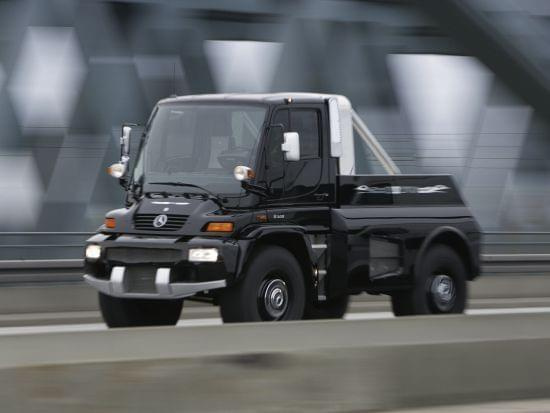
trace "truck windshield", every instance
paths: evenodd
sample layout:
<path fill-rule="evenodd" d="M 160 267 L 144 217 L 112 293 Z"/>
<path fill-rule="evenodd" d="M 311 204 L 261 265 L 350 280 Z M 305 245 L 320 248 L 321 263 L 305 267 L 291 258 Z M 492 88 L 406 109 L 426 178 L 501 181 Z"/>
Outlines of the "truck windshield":
<path fill-rule="evenodd" d="M 134 179 L 142 181 L 146 185 L 158 182 L 177 182 L 197 185 L 217 194 L 239 193 L 242 189 L 240 183 L 233 176 L 234 166 L 241 165 L 253 167 L 255 160 L 258 144 L 266 114 L 266 107 L 226 103 L 199 104 L 161 104 L 152 119 L 134 170 Z M 191 188 L 190 192 L 200 192 Z"/>

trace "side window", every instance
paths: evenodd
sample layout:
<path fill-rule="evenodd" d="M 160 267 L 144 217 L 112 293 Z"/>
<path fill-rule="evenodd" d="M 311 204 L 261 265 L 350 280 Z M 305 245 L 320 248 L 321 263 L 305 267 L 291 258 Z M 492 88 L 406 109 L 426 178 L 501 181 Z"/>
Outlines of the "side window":
<path fill-rule="evenodd" d="M 281 109 L 276 112 L 273 118 L 271 123 L 272 125 L 276 125 L 280 124 L 283 125 L 283 132 L 285 132 L 289 131 L 289 117 L 288 110 L 286 109 Z"/>
<path fill-rule="evenodd" d="M 305 109 L 293 109 L 290 113 L 290 128 L 293 132 L 297 132 L 300 137 L 300 159 L 309 159 L 320 158 L 319 112 L 317 110 Z"/>
<path fill-rule="evenodd" d="M 270 188 L 271 196 L 275 198 L 281 197 L 283 192 L 284 179 L 284 172 L 285 164 L 282 150 L 281 149 L 282 142 L 280 128 L 276 127 L 272 127 L 269 134 L 268 134 L 266 151 L 266 181 L 268 187 Z M 275 113 L 270 125 L 283 125 L 283 132 L 288 131 L 288 110 L 280 110 Z"/>

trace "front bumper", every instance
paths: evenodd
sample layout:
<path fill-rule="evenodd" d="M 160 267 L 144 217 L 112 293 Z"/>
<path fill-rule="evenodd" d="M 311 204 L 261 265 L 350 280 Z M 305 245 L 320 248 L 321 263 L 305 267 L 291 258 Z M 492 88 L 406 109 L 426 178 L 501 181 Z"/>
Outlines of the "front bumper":
<path fill-rule="evenodd" d="M 112 268 L 109 280 L 97 278 L 88 274 L 84 275 L 85 281 L 96 289 L 105 294 L 117 297 L 134 298 L 165 299 L 172 299 L 183 298 L 195 295 L 197 293 L 225 287 L 226 285 L 226 280 L 218 280 L 203 282 L 170 282 L 170 268 L 157 268 L 154 281 L 154 289 L 145 292 L 139 292 L 131 291 L 128 278 L 125 274 L 127 268 L 120 266 L 116 266 Z"/>
<path fill-rule="evenodd" d="M 225 287 L 234 280 L 239 271 L 239 263 L 242 251 L 246 246 L 246 241 L 238 241 L 234 239 L 194 237 L 190 238 L 174 237 L 156 237 L 144 236 L 95 234 L 87 243 L 101 246 L 101 256 L 97 259 L 86 260 L 84 278 L 86 282 L 104 294 L 119 297 L 157 299 L 174 299 L 187 297 Z M 188 260 L 189 248 L 214 248 L 218 250 L 218 258 L 216 262 L 192 262 Z"/>

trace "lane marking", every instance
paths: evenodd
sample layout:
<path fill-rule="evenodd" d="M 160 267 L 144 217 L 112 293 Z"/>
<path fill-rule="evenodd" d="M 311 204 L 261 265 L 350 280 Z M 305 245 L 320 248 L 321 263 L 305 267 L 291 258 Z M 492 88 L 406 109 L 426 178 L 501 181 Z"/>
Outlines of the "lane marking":
<path fill-rule="evenodd" d="M 531 314 L 550 313 L 550 307 L 519 307 L 517 308 L 504 308 L 482 309 L 469 309 L 464 312 L 468 315 L 496 315 L 503 314 L 501 315 L 510 314 Z"/>
<path fill-rule="evenodd" d="M 97 331 L 108 330 L 104 323 L 87 323 L 85 324 L 72 324 L 50 325 L 30 326 L 8 327 L 0 328 L 0 336 L 7 335 L 22 334 L 33 334 L 63 332 L 74 332 Z M 525 314 L 550 314 L 550 307 L 523 307 L 519 308 L 470 309 L 465 311 L 465 315 L 502 315 Z M 355 320 L 382 320 L 395 318 L 392 312 L 386 311 L 382 312 L 349 313 L 344 316 L 344 320 L 350 321 Z M 181 320 L 177 323 L 176 328 L 184 328 L 198 326 L 208 326 L 223 325 L 220 317 L 214 318 L 205 318 L 186 320 Z"/>
<path fill-rule="evenodd" d="M 392 312 L 379 312 L 357 313 L 349 313 L 344 316 L 344 320 L 375 320 L 388 319 L 395 318 Z"/>
<path fill-rule="evenodd" d="M 222 325 L 222 319 L 218 317 L 216 318 L 207 318 L 197 319 L 185 320 L 181 320 L 175 325 L 178 327 L 205 326 L 218 325 Z"/>
<path fill-rule="evenodd" d="M 18 335 L 47 333 L 58 332 L 76 332 L 95 331 L 106 330 L 107 328 L 104 323 L 89 323 L 85 324 L 74 324 L 52 325 L 32 326 L 6 327 L 0 328 L 0 336 L 18 334 Z"/>
<path fill-rule="evenodd" d="M 516 308 L 501 308 L 479 309 L 467 309 L 465 312 L 466 315 L 502 315 L 525 314 L 533 314 L 550 313 L 550 307 L 518 307 Z M 360 313 L 349 313 L 344 316 L 344 320 L 364 320 L 387 319 L 395 318 L 392 312 L 369 312 L 367 313 L 364 312 Z"/>

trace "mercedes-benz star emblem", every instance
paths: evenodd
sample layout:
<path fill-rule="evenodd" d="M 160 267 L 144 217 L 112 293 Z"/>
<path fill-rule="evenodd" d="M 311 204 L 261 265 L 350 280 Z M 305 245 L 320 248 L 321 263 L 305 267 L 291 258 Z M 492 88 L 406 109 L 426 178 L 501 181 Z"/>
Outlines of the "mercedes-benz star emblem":
<path fill-rule="evenodd" d="M 159 228 L 164 226 L 167 223 L 168 219 L 167 215 L 163 214 L 156 216 L 153 221 L 153 225 L 155 228 Z"/>

